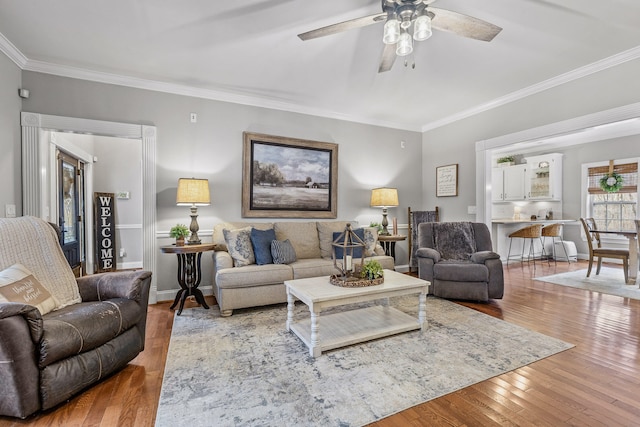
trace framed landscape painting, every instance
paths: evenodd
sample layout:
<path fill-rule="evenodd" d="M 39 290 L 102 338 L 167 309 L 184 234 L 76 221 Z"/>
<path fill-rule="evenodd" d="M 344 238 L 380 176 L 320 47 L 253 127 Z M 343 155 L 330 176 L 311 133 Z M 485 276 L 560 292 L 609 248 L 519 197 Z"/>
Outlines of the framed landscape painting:
<path fill-rule="evenodd" d="M 322 142 L 244 132 L 243 161 L 242 217 L 284 218 L 337 218 L 337 192 L 338 144 Z"/>

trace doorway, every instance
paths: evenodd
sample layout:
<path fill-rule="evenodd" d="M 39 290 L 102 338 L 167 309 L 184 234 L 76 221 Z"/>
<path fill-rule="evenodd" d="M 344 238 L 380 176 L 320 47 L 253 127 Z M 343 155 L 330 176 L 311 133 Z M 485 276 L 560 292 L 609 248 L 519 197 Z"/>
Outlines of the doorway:
<path fill-rule="evenodd" d="M 86 245 L 84 234 L 85 203 L 84 196 L 85 192 L 84 185 L 84 163 L 79 159 L 57 149 L 57 166 L 58 224 L 60 228 L 60 242 L 64 255 L 77 278 L 86 273 L 85 266 L 86 255 L 85 251 Z"/>

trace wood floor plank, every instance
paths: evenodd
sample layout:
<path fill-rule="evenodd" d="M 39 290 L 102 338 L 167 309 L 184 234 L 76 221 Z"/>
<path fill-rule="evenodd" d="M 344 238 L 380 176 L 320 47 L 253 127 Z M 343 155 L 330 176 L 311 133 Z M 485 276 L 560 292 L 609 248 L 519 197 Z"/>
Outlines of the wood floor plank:
<path fill-rule="evenodd" d="M 419 426 L 444 426 L 451 427 L 474 426 L 640 426 L 640 360 L 640 301 L 560 286 L 535 280 L 532 266 L 511 264 L 505 268 L 505 297 L 486 303 L 457 302 L 489 315 L 574 344 L 574 348 L 510 372 L 414 407 L 373 423 L 374 427 Z M 149 306 L 145 350 L 124 369 L 54 409 L 22 420 L 0 417 L 0 427 L 28 426 L 154 426 L 173 320 L 173 312 L 169 309 L 170 301 Z M 537 263 L 535 273 L 537 277 L 586 268 L 586 262 L 553 264 Z M 193 302 L 187 301 L 186 306 L 197 306 Z"/>

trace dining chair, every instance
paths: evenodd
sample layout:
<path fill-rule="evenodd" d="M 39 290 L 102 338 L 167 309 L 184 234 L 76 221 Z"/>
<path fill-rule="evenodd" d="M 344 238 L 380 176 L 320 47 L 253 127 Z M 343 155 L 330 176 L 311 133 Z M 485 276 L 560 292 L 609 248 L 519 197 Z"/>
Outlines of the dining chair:
<path fill-rule="evenodd" d="M 624 277 L 625 283 L 627 283 L 628 277 L 629 250 L 627 249 L 602 248 L 600 237 L 600 233 L 598 233 L 596 222 L 593 218 L 580 218 L 582 224 L 585 232 L 589 249 L 589 264 L 586 277 L 589 277 L 592 269 L 594 258 L 597 257 L 598 259 L 596 275 L 599 275 L 601 268 L 602 258 L 621 259 L 623 263 Z"/>

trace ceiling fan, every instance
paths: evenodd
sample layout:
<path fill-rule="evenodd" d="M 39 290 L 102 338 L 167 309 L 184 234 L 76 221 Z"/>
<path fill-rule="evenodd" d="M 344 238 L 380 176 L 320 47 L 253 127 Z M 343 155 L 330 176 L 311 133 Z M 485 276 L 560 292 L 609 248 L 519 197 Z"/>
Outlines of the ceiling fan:
<path fill-rule="evenodd" d="M 383 12 L 334 24 L 303 33 L 297 36 L 304 41 L 374 24 L 385 21 L 383 36 L 384 49 L 378 72 L 385 72 L 391 69 L 395 61 L 396 56 L 407 56 L 413 52 L 413 41 L 422 41 L 428 39 L 432 34 L 432 28 L 470 38 L 485 41 L 490 41 L 503 29 L 493 24 L 470 16 L 444 9 L 436 8 L 429 6 L 436 0 L 381 0 Z"/>

